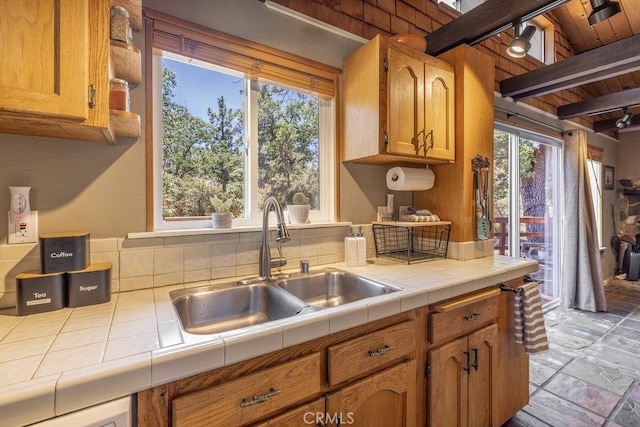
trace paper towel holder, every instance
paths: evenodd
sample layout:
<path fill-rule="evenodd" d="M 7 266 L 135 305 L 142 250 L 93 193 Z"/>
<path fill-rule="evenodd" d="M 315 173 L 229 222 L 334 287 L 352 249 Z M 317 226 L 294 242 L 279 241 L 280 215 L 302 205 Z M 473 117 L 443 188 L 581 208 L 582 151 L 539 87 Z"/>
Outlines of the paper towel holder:
<path fill-rule="evenodd" d="M 391 180 L 394 182 L 397 182 L 399 178 L 399 176 L 395 173 L 391 176 Z M 429 169 L 429 165 L 425 165 L 427 170 Z"/>

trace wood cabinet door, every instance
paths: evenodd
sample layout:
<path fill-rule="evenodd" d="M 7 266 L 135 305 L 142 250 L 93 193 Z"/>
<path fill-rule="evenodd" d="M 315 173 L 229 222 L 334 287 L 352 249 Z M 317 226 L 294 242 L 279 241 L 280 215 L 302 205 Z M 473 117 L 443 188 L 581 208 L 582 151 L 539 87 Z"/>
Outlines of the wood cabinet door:
<path fill-rule="evenodd" d="M 508 369 L 497 369 L 495 384 L 493 389 L 495 418 L 494 425 L 503 425 L 529 402 L 529 356 L 525 353 L 524 346 L 515 342 L 514 335 L 515 331 L 514 318 L 514 306 L 515 292 L 501 292 L 499 297 L 498 340 L 498 367 L 508 367 Z M 505 283 L 510 287 L 515 288 L 521 285 L 524 281 L 520 278 Z"/>
<path fill-rule="evenodd" d="M 497 354 L 498 324 L 493 324 L 468 335 L 468 350 L 470 354 L 472 368 L 468 378 L 467 406 L 468 420 L 468 427 L 483 427 L 494 425 L 493 393 L 497 368 Z"/>
<path fill-rule="evenodd" d="M 450 160 L 455 160 L 455 94 L 454 90 L 455 82 L 455 75 L 453 71 L 446 70 L 430 64 L 425 64 L 425 104 L 424 108 L 426 132 L 432 131 L 433 147 L 427 153 L 427 157 Z"/>
<path fill-rule="evenodd" d="M 312 402 L 288 411 L 280 415 L 270 419 L 264 422 L 253 425 L 253 427 L 277 427 L 322 426 L 325 422 L 325 398 L 323 397 Z"/>
<path fill-rule="evenodd" d="M 467 384 L 469 373 L 465 370 L 469 361 L 467 347 L 467 338 L 466 336 L 440 346 L 428 352 L 428 361 L 430 369 L 428 380 L 428 425 L 432 427 L 458 427 L 467 425 Z"/>
<path fill-rule="evenodd" d="M 81 121 L 87 118 L 88 110 L 87 55 L 88 13 L 87 0 L 53 0 L 49 1 L 33 0 L 0 0 L 0 53 L 0 111 L 21 114 L 62 118 Z"/>
<path fill-rule="evenodd" d="M 416 372 L 415 361 L 409 361 L 380 372 L 326 397 L 326 416 L 327 426 L 348 425 L 358 427 L 415 427 L 415 409 L 416 401 L 415 378 Z"/>
<path fill-rule="evenodd" d="M 388 136 L 387 153 L 416 156 L 416 148 L 413 143 L 416 138 L 422 142 L 422 135 L 418 135 L 424 128 L 424 62 L 416 58 L 395 49 L 388 49 L 387 106 L 388 115 L 387 128 Z"/>

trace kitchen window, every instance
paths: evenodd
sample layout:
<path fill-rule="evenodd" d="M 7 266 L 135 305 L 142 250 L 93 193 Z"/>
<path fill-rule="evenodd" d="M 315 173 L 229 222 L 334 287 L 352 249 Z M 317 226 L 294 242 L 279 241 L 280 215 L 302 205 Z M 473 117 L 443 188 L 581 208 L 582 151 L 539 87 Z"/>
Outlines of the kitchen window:
<path fill-rule="evenodd" d="M 148 206 L 152 206 L 153 218 L 148 218 L 148 228 L 155 230 L 211 228 L 212 199 L 225 203 L 234 214 L 233 227 L 262 224 L 262 202 L 272 194 L 285 206 L 296 192 L 303 192 L 309 200 L 311 222 L 333 221 L 334 204 L 333 173 L 334 168 L 335 122 L 334 96 L 337 70 L 284 52 L 168 17 L 151 13 L 152 23 L 147 30 L 154 37 L 147 77 L 153 99 L 150 115 L 152 126 L 152 192 Z"/>

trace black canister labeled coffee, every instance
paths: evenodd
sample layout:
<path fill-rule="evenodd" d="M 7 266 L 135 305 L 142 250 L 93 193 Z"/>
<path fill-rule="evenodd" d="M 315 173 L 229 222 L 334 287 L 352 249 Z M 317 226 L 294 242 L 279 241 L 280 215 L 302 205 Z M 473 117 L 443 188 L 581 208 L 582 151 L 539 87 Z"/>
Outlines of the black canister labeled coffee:
<path fill-rule="evenodd" d="M 89 264 L 89 232 L 72 232 L 70 233 L 56 233 L 41 235 L 39 236 L 40 246 L 40 251 L 41 273 L 45 274 L 49 273 L 73 271 L 86 269 Z"/>

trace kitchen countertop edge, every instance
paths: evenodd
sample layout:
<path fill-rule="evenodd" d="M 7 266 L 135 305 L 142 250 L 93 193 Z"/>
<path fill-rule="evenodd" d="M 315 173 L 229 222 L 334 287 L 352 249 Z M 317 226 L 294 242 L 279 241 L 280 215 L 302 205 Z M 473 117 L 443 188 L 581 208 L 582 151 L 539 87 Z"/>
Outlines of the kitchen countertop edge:
<path fill-rule="evenodd" d="M 238 335 L 218 334 L 202 337 L 183 335 L 183 343 L 176 344 L 174 324 L 173 335 L 169 340 L 159 336 L 160 343 L 170 343 L 157 349 L 127 357 L 63 372 L 55 376 L 40 378 L 0 387 L 0 409 L 7 417 L 23 424 L 33 423 L 134 393 L 155 386 L 232 364 L 359 325 L 484 288 L 534 272 L 539 264 L 535 261 L 496 256 L 466 261 L 443 260 L 420 264 L 404 265 L 379 259 L 372 260 L 366 267 L 349 268 L 343 263 L 321 266 L 317 268 L 332 267 L 362 275 L 371 279 L 401 288 L 398 292 L 316 312 L 293 319 L 272 322 L 266 327 L 250 327 Z M 26 399 L 40 403 L 38 410 L 30 409 L 27 415 L 23 404 Z M 161 323 L 172 324 L 166 317 L 158 319 L 158 331 L 162 335 Z M 425 272 L 433 271 L 433 281 Z M 244 354 L 240 351 L 249 348 L 251 353 Z M 50 394 L 55 380 L 54 396 Z M 162 287 L 153 291 L 162 294 Z M 20 397 L 19 401 L 14 400 L 17 393 Z"/>

